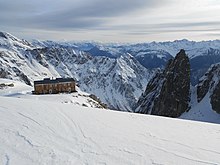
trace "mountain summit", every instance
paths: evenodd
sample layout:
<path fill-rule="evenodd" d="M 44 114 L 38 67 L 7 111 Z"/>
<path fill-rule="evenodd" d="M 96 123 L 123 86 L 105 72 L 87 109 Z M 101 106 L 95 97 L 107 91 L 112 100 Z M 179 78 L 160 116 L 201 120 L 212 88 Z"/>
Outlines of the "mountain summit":
<path fill-rule="evenodd" d="M 149 83 L 145 91 L 140 98 L 137 103 L 137 107 L 135 111 L 140 113 L 144 113 L 163 116 L 174 117 L 178 117 L 184 112 L 188 110 L 189 106 L 190 96 L 189 98 L 190 90 L 190 68 L 189 59 L 184 50 L 182 49 L 176 56 L 174 60 L 170 60 L 164 71 L 157 73 L 153 79 Z"/>

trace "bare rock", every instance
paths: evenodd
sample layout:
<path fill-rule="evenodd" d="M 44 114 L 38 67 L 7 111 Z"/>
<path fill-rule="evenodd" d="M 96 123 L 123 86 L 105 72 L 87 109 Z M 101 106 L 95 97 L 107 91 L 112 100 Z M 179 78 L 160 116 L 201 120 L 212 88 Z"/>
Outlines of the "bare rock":
<path fill-rule="evenodd" d="M 173 117 L 178 117 L 189 109 L 190 93 L 190 66 L 189 59 L 184 50 L 181 50 L 176 56 L 174 60 L 170 60 L 167 66 L 163 72 L 156 74 L 154 78 L 150 81 L 144 93 L 140 98 L 137 104 L 136 112 L 145 113 L 162 116 Z"/>

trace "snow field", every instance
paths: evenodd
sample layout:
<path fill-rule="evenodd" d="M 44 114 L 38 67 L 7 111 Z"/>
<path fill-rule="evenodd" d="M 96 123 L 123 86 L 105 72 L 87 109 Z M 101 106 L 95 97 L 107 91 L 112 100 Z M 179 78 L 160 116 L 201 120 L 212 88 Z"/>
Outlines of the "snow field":
<path fill-rule="evenodd" d="M 219 142 L 220 138 L 220 125 L 175 119 L 144 115 L 90 108 L 75 105 L 58 103 L 47 101 L 19 98 L 0 97 L 0 114 L 1 118 L 0 123 L 0 164 L 19 164 L 23 165 L 38 164 L 116 164 L 190 164 L 220 164 L 220 146 Z"/>

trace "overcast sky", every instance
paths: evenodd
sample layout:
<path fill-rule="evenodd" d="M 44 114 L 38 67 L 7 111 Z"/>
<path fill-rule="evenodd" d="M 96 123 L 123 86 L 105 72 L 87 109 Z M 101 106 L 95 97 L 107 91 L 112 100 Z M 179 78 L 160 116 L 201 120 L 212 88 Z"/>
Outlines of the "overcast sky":
<path fill-rule="evenodd" d="M 220 0 L 35 0 L 0 0 L 0 30 L 8 32 L 20 38 L 28 39 L 55 40 L 92 40 L 106 42 L 139 42 L 162 41 L 182 39 L 185 38 L 191 40 L 207 40 L 220 39 Z"/>

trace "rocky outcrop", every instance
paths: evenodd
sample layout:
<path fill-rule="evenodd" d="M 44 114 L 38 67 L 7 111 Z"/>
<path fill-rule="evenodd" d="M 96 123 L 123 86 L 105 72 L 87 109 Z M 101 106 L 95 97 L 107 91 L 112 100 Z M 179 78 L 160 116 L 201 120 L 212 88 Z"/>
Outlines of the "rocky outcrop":
<path fill-rule="evenodd" d="M 137 104 L 137 108 L 134 112 L 146 113 L 156 115 L 171 117 L 179 117 L 182 113 L 187 111 L 189 109 L 190 93 L 190 66 L 189 59 L 186 54 L 184 50 L 181 50 L 176 56 L 174 60 L 169 61 L 167 66 L 163 72 L 157 73 L 153 79 L 149 83 L 144 93 L 140 98 Z"/>
<path fill-rule="evenodd" d="M 214 90 L 211 96 L 211 102 L 210 100 L 212 107 L 212 109 L 218 113 L 220 114 L 220 81 L 219 81 Z"/>
<path fill-rule="evenodd" d="M 162 71 L 158 71 L 155 75 L 149 82 L 144 93 L 141 95 L 138 101 L 136 106 L 138 106 L 135 111 L 136 112 L 146 114 L 151 114 L 154 105 L 154 101 L 160 93 L 161 91 L 162 85 L 164 81 L 164 75 Z"/>
<path fill-rule="evenodd" d="M 0 32 L 0 37 L 7 39 L 7 36 L 2 32 Z"/>
<path fill-rule="evenodd" d="M 17 68 L 16 67 L 12 67 L 12 71 L 13 69 L 14 73 L 16 73 L 17 78 L 18 77 L 20 77 L 21 80 L 26 83 L 26 84 L 31 86 L 31 83 L 28 77 L 21 71 Z"/>
<path fill-rule="evenodd" d="M 7 77 L 9 73 L 5 70 L 2 68 L 0 68 L 0 78 L 9 78 Z"/>
<path fill-rule="evenodd" d="M 213 110 L 219 113 L 220 113 L 220 77 L 220 63 L 213 65 L 210 68 L 200 80 L 198 85 L 197 86 L 197 101 L 200 102 L 208 93 L 210 97 L 210 102 Z"/>
<path fill-rule="evenodd" d="M 197 86 L 197 101 L 200 102 L 205 96 L 210 89 L 211 85 L 212 87 L 214 82 L 213 79 L 216 74 L 217 75 L 218 75 L 219 69 L 218 70 L 219 65 L 213 65 L 204 75 L 200 80 Z"/>

